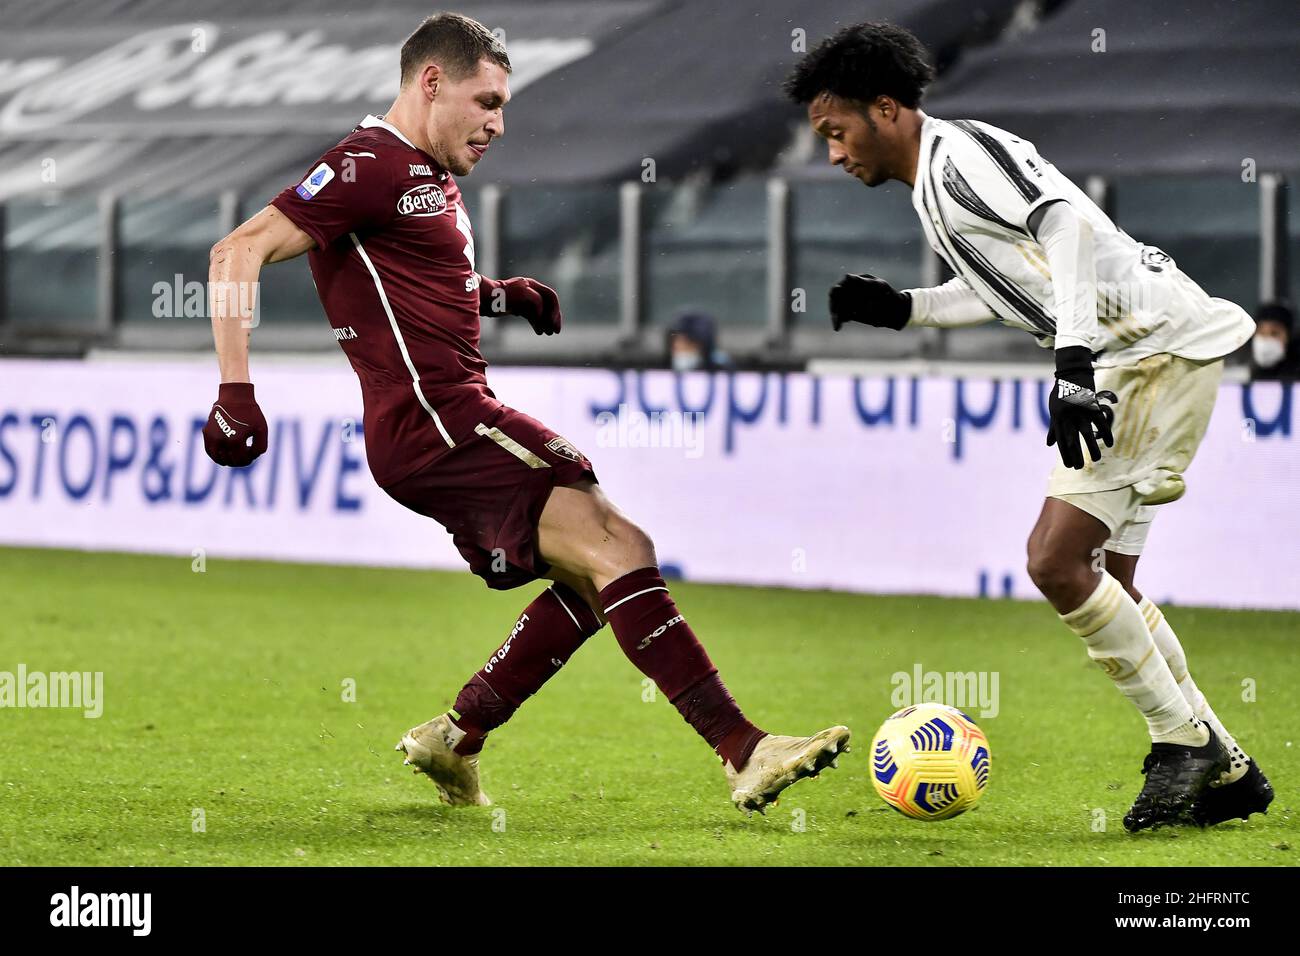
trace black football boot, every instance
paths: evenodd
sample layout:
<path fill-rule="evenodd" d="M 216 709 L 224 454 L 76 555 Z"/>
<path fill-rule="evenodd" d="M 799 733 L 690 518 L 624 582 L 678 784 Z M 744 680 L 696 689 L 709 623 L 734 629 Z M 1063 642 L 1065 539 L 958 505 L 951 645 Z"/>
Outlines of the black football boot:
<path fill-rule="evenodd" d="M 1274 796 L 1273 788 L 1256 763 L 1251 759 L 1247 772 L 1238 780 L 1217 787 L 1207 786 L 1197 798 L 1192 807 L 1191 814 L 1195 823 L 1203 827 L 1210 826 L 1236 818 L 1247 819 L 1251 813 L 1265 813 Z"/>
<path fill-rule="evenodd" d="M 1190 822 L 1192 805 L 1212 781 L 1229 768 L 1229 754 L 1206 724 L 1209 739 L 1205 745 L 1197 747 L 1184 744 L 1154 743 L 1144 762 L 1142 771 L 1146 778 L 1143 788 L 1123 821 L 1124 827 L 1131 832 L 1172 823 Z"/>

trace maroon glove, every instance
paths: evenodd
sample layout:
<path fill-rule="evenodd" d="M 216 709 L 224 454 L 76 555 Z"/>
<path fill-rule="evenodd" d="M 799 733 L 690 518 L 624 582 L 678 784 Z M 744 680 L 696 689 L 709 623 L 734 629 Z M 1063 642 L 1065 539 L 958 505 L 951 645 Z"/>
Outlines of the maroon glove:
<path fill-rule="evenodd" d="M 502 280 L 497 280 L 480 277 L 480 314 L 485 315 L 511 314 L 525 318 L 538 335 L 559 334 L 562 324 L 562 315 L 556 291 L 532 278 L 518 277 Z"/>
<path fill-rule="evenodd" d="M 214 462 L 221 465 L 239 467 L 249 465 L 268 448 L 268 429 L 266 421 L 254 398 L 254 386 L 249 383 L 222 383 L 219 388 L 218 397 L 211 410 L 203 432 L 205 451 Z"/>

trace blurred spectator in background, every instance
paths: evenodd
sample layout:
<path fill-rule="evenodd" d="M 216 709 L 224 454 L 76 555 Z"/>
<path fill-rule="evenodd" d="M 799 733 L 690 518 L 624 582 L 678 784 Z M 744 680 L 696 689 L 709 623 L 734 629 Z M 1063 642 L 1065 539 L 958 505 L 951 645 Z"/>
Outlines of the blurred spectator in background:
<path fill-rule="evenodd" d="M 1297 348 L 1294 336 L 1294 312 L 1290 304 L 1284 301 L 1275 301 L 1262 304 L 1256 313 L 1257 330 L 1251 341 L 1251 380 L 1300 380 L 1300 348 Z"/>
<path fill-rule="evenodd" d="M 673 371 L 683 372 L 699 370 L 710 371 L 731 366 L 729 357 L 717 347 L 716 323 L 712 316 L 701 312 L 687 311 L 678 314 L 669 327 L 667 338 L 668 362 Z"/>

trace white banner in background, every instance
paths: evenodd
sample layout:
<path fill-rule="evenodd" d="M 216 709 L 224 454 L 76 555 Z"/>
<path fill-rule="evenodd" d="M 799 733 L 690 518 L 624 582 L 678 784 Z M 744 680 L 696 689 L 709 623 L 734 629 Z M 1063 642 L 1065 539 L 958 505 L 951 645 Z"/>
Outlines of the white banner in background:
<path fill-rule="evenodd" d="M 1024 543 L 1041 503 L 1055 451 L 1045 447 L 1045 381 L 891 377 L 865 379 L 753 373 L 676 376 L 668 372 L 500 368 L 489 376 L 498 396 L 564 434 L 592 459 L 606 492 L 653 536 L 662 562 L 690 580 L 873 592 L 1031 597 L 1036 594 L 1024 570 Z M 347 366 L 263 359 L 256 366 L 258 398 L 271 426 L 270 451 L 246 470 L 218 469 L 203 454 L 201 430 L 216 389 L 210 362 L 0 360 L 0 543 L 339 563 L 463 568 L 442 528 L 400 507 L 374 485 L 365 463 L 359 385 Z M 1300 443 L 1289 385 L 1224 385 L 1206 441 L 1189 472 L 1187 496 L 1158 514 L 1138 578 L 1158 602 L 1300 609 Z"/>

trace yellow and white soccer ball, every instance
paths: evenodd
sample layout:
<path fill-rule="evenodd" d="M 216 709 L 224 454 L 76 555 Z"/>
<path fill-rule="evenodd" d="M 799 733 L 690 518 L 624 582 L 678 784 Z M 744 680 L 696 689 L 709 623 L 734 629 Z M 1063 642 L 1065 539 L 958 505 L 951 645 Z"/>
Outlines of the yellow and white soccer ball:
<path fill-rule="evenodd" d="M 989 744 L 983 732 L 970 717 L 953 707 L 937 703 L 923 703 L 900 710 L 887 719 L 876 734 L 871 744 L 872 780 L 877 792 L 891 806 L 908 817 L 924 820 L 939 820 L 951 818 L 969 809 L 979 800 L 987 785 L 990 768 Z"/>

